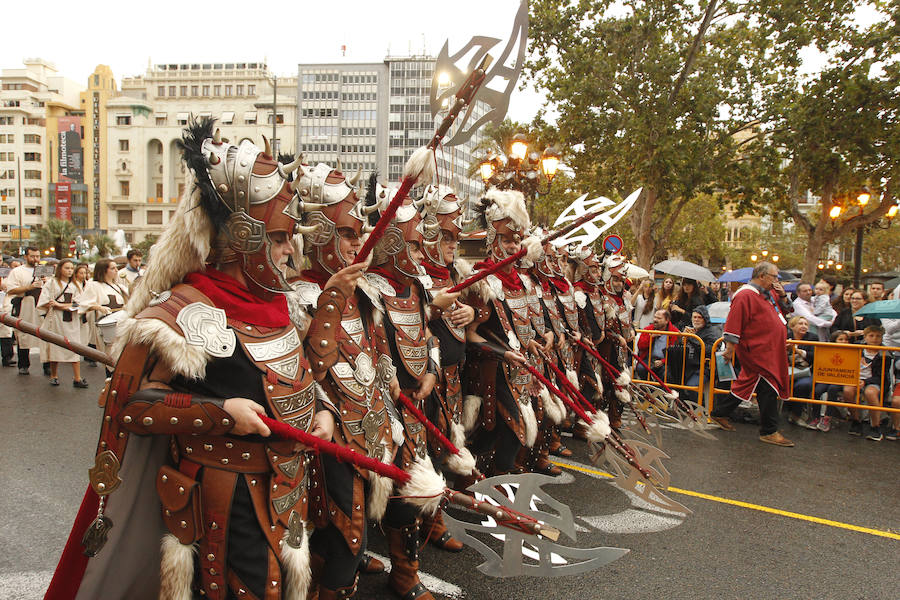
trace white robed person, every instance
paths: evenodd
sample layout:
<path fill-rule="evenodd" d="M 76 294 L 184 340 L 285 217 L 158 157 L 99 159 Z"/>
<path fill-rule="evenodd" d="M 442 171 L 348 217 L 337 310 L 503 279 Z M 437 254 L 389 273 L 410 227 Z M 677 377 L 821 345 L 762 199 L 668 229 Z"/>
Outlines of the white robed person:
<path fill-rule="evenodd" d="M 71 259 L 63 259 L 57 265 L 54 277 L 47 280 L 42 289 L 37 304 L 38 310 L 46 313 L 41 329 L 64 336 L 70 342 L 81 343 L 82 325 L 80 316 L 77 312 L 78 304 L 83 288 L 74 278 L 75 266 Z M 89 385 L 81 376 L 80 367 L 81 356 L 65 347 L 45 342 L 42 354 L 45 354 L 50 365 L 50 385 L 59 386 L 58 369 L 59 363 L 70 363 L 73 371 L 73 387 L 85 388 Z"/>
<path fill-rule="evenodd" d="M 36 247 L 28 246 L 25 251 L 25 263 L 11 270 L 9 274 L 3 281 L 3 287 L 10 299 L 12 310 L 11 315 L 31 325 L 39 326 L 41 318 L 37 310 L 37 301 L 46 278 L 36 276 L 35 269 L 39 265 L 40 253 Z M 30 349 L 42 347 L 38 338 L 20 332 L 16 333 L 18 344 L 18 372 L 22 375 L 28 375 L 30 366 Z"/>

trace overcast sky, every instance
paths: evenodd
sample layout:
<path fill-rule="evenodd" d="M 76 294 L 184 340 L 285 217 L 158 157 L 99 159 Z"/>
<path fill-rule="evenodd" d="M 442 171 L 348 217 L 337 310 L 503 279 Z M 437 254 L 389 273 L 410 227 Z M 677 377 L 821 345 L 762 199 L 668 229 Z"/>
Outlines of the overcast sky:
<path fill-rule="evenodd" d="M 1 68 L 19 68 L 24 57 L 41 57 L 55 64 L 63 76 L 85 84 L 97 64 L 109 64 L 118 82 L 124 77 L 144 74 L 149 63 L 250 62 L 265 61 L 277 75 L 297 75 L 297 63 L 324 62 L 378 62 L 390 54 L 396 56 L 425 53 L 436 55 L 449 38 L 451 54 L 476 34 L 502 39 L 491 53 L 496 57 L 510 33 L 520 0 L 456 0 L 452 2 L 393 0 L 346 0 L 326 2 L 239 2 L 232 0 L 205 2 L 158 0 L 154 2 L 66 1 L 50 0 L 37 6 L 26 2 L 3 3 L 4 28 L 0 62 Z M 529 122 L 543 102 L 541 96 L 530 90 L 514 92 L 508 116 L 516 120 Z"/>

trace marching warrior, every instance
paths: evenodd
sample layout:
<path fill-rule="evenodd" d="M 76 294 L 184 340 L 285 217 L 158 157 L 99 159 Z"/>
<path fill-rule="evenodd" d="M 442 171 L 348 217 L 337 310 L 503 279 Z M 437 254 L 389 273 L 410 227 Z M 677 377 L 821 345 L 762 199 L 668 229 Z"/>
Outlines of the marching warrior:
<path fill-rule="evenodd" d="M 335 409 L 317 390 L 296 329 L 290 322 L 284 293 L 290 289 L 281 272 L 293 253 L 291 241 L 299 214 L 298 199 L 288 185 L 288 172 L 299 165 L 284 166 L 246 140 L 237 146 L 222 141 L 208 118 L 186 129 L 181 147 L 188 170 L 185 192 L 172 221 L 153 251 L 166 260 L 155 260 L 126 308 L 130 317 L 118 326 L 117 365 L 100 398 L 106 409 L 89 487 L 47 598 L 189 598 L 199 593 L 210 598 L 304 599 L 309 578 L 306 512 L 318 510 L 306 452 L 294 442 L 274 440 L 259 415 L 266 415 L 328 440 L 333 436 Z M 346 298 L 353 292 L 354 273 L 343 271 L 326 281 L 313 327 L 332 345 Z"/>
<path fill-rule="evenodd" d="M 537 346 L 524 287 L 516 269 L 510 264 L 471 287 L 465 301 L 475 307 L 475 319 L 467 328 L 468 347 L 471 354 L 463 381 L 468 387 L 464 402 L 464 426 L 471 432 L 472 448 L 482 462 L 482 472 L 498 475 L 516 471 L 516 458 L 523 449 L 533 447 L 537 434 L 537 425 L 531 400 L 532 376 L 524 367 L 526 359 L 522 351 Z M 476 270 L 489 268 L 519 251 L 530 222 L 521 192 L 490 189 L 482 201 L 487 234 L 488 259 L 475 265 Z"/>
<path fill-rule="evenodd" d="M 336 333 L 329 331 L 330 320 L 318 327 L 314 319 L 304 340 L 314 376 L 330 401 L 337 407 L 339 417 L 333 441 L 382 462 L 391 462 L 393 445 L 391 423 L 385 404 L 390 401 L 391 386 L 397 386 L 394 368 L 391 363 L 381 314 L 367 294 L 358 289 L 347 298 Z M 367 517 L 381 520 L 393 484 L 383 477 L 322 455 L 321 459 L 327 500 L 327 512 L 310 516 L 317 528 L 311 537 L 312 569 L 320 600 L 352 597 L 355 592 L 358 570 L 377 573 L 385 568 L 378 560 L 364 555 L 367 541 Z M 348 180 L 339 170 L 320 164 L 313 168 L 301 164 L 291 186 L 303 200 L 300 207 L 304 217 L 302 245 L 310 264 L 292 284 L 296 292 L 288 296 L 295 321 L 304 329 L 317 314 L 328 279 L 342 269 L 362 271 L 364 264 L 351 266 L 361 245 L 360 237 L 367 226 L 354 186 L 359 175 Z"/>
<path fill-rule="evenodd" d="M 365 277 L 374 301 L 382 305 L 387 342 L 401 392 L 421 411 L 426 398 L 432 393 L 440 367 L 439 339 L 428 329 L 428 313 L 436 309 L 447 310 L 456 300 L 459 294 L 440 293 L 426 306 L 426 295 L 419 278 L 426 274 L 421 266 L 423 259 L 424 225 L 415 204 L 411 203 L 399 207 L 396 215 L 374 247 L 371 267 Z M 387 535 L 392 566 L 389 582 L 392 590 L 403 599 L 433 599 L 418 577 L 420 521 L 418 512 L 428 515 L 437 512 L 445 485 L 443 477 L 436 472 L 429 456 L 425 426 L 403 402 L 398 402 L 391 413 L 392 425 L 403 429 L 395 438 L 400 446 L 396 453 L 395 464 L 413 475 L 412 482 L 403 487 L 400 496 L 419 497 L 421 508 L 397 498 L 389 500 L 383 521 Z M 367 210 L 373 205 L 384 211 L 389 204 L 394 191 L 379 187 L 373 179 L 367 198 Z"/>
<path fill-rule="evenodd" d="M 445 311 L 435 306 L 431 307 L 428 324 L 429 329 L 439 340 L 441 361 L 439 378 L 432 393 L 426 398 L 425 414 L 460 451 L 458 456 L 449 453 L 429 434 L 429 449 L 434 459 L 444 464 L 459 477 L 458 482 L 469 481 L 473 476 L 475 462 L 465 444 L 465 435 L 461 420 L 462 406 L 462 370 L 465 363 L 466 341 L 466 326 L 474 319 L 474 308 L 457 300 Z M 462 213 L 459 201 L 452 189 L 445 186 L 428 186 L 422 204 L 424 240 L 423 250 L 424 258 L 422 265 L 431 280 L 430 297 L 450 287 L 472 272 L 469 264 L 456 257 L 458 237 L 462 230 Z M 452 538 L 439 512 L 433 518 L 425 517 L 422 527 L 431 543 L 443 549 L 458 552 L 464 547 L 461 542 Z"/>
<path fill-rule="evenodd" d="M 604 341 L 606 325 L 606 315 L 604 311 L 604 301 L 599 288 L 601 277 L 600 260 L 590 247 L 582 247 L 570 252 L 571 261 L 574 263 L 573 276 L 576 303 L 580 311 L 580 318 L 587 341 L 596 347 Z M 600 406 L 604 388 L 602 381 L 602 367 L 597 360 L 587 353 L 583 353 L 579 371 L 582 390 L 591 391 L 585 395 L 594 403 L 596 409 Z"/>

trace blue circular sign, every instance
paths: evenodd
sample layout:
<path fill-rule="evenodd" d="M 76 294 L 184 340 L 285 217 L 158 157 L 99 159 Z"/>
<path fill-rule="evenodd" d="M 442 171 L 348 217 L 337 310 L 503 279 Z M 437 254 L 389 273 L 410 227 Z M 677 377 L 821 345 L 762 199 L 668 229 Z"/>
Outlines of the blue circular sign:
<path fill-rule="evenodd" d="M 614 234 L 612 234 L 605 237 L 602 243 L 602 246 L 604 250 L 614 253 L 619 253 L 623 246 L 623 241 L 621 237 Z"/>

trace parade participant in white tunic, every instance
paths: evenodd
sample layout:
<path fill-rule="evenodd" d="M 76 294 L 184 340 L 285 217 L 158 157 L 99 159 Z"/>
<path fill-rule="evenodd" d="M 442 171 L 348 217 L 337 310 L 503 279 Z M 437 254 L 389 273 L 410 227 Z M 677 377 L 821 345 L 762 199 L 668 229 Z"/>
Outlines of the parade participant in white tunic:
<path fill-rule="evenodd" d="M 11 298 L 12 315 L 36 326 L 40 325 L 40 318 L 35 306 L 45 279 L 35 277 L 35 267 L 39 265 L 40 253 L 36 247 L 26 247 L 26 263 L 15 268 L 3 282 L 3 288 Z M 18 332 L 16 336 L 18 340 L 18 374 L 29 375 L 30 361 L 29 353 L 32 348 L 40 348 L 41 343 L 37 338 Z"/>
<path fill-rule="evenodd" d="M 74 343 L 81 343 L 81 321 L 77 312 L 78 302 L 82 289 L 74 279 L 75 266 L 72 260 L 65 259 L 57 264 L 55 276 L 44 284 L 37 305 L 38 310 L 47 312 L 41 328 L 62 335 Z M 58 363 L 71 363 L 73 371 L 73 386 L 81 389 L 89 386 L 81 376 L 80 369 L 80 355 L 66 348 L 53 344 L 45 343 L 45 352 L 50 363 L 51 385 L 58 386 Z"/>
<path fill-rule="evenodd" d="M 127 291 L 118 280 L 116 264 L 112 259 L 100 259 L 94 267 L 93 280 L 86 285 L 79 303 L 79 312 L 89 315 L 89 319 L 93 316 L 96 320 L 123 309 L 128 297 Z M 106 345 L 96 328 L 90 341 L 101 351 L 108 352 Z"/>

